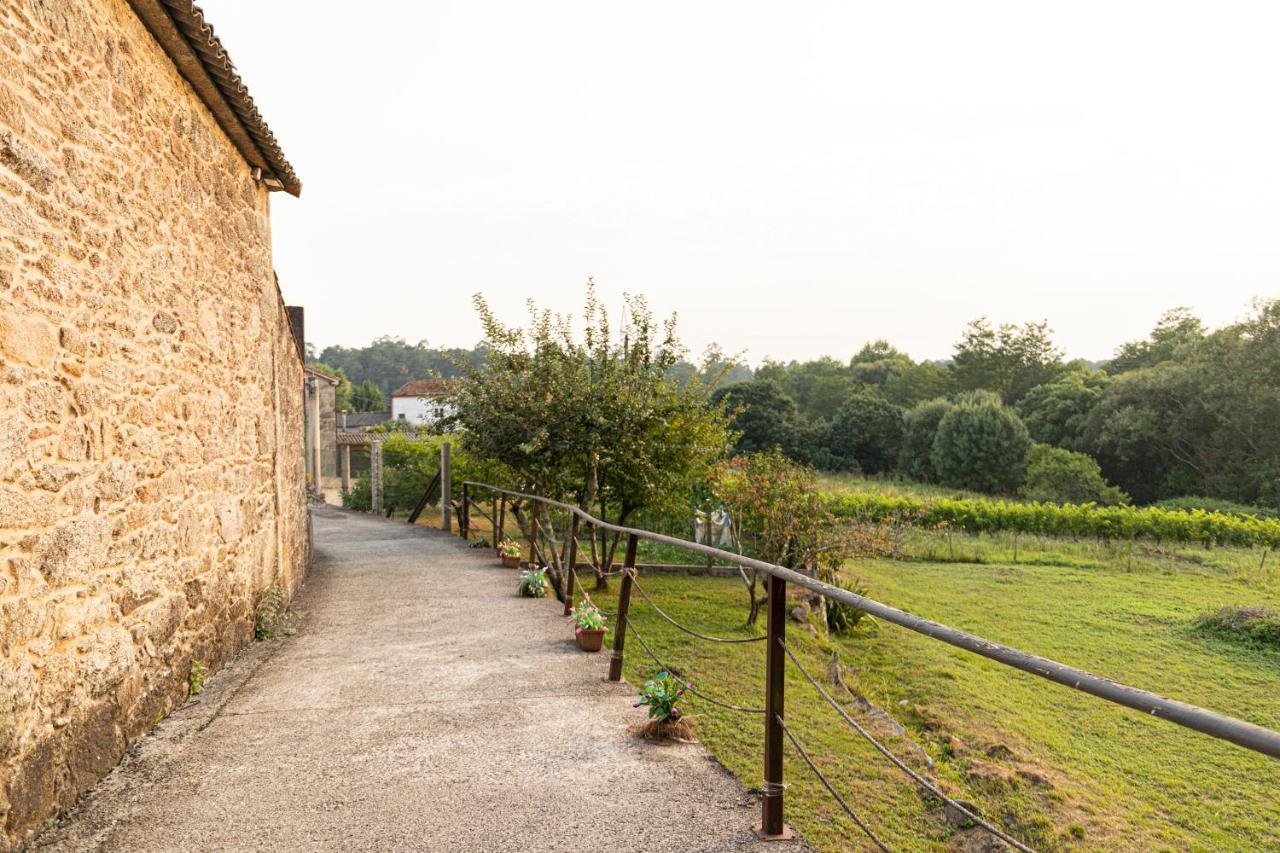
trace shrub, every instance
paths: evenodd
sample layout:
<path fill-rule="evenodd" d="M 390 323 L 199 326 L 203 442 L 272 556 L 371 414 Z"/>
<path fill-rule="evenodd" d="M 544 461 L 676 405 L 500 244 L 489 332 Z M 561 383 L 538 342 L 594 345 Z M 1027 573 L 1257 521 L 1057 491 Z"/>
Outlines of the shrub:
<path fill-rule="evenodd" d="M 606 617 L 588 596 L 584 595 L 582 601 L 570 611 L 570 619 L 574 626 L 576 631 L 587 630 L 595 630 L 605 628 Z"/>
<path fill-rule="evenodd" d="M 1042 444 L 1034 444 L 1027 455 L 1027 477 L 1023 492 L 1031 500 L 1059 503 L 1094 503 L 1107 506 L 1128 504 L 1128 497 L 1121 490 L 1108 484 L 1103 478 L 1097 462 L 1088 455 Z"/>
<path fill-rule="evenodd" d="M 539 598 L 545 597 L 547 593 L 547 569 L 544 567 L 522 572 L 518 585 L 518 593 L 524 597 Z"/>
<path fill-rule="evenodd" d="M 720 387 L 712 394 L 711 401 L 714 405 L 724 404 L 732 416 L 732 427 L 738 433 L 735 449 L 738 454 L 770 450 L 778 446 L 791 453 L 794 447 L 798 420 L 795 402 L 788 397 L 777 382 L 767 379 L 760 379 Z"/>
<path fill-rule="evenodd" d="M 261 641 L 277 639 L 292 635 L 296 632 L 288 613 L 283 592 L 277 583 L 273 583 L 266 591 L 256 610 L 255 629 L 255 639 Z"/>
<path fill-rule="evenodd" d="M 874 619 L 864 611 L 830 597 L 825 597 L 825 613 L 828 630 L 832 635 L 843 635 L 854 631 L 864 619 Z M 851 582 L 841 579 L 836 579 L 834 584 L 844 590 L 860 596 L 865 596 L 868 590 L 867 586 L 859 581 Z"/>
<path fill-rule="evenodd" d="M 1160 501 L 1154 505 L 1162 509 L 1189 511 L 1199 510 L 1241 516 L 1274 519 L 1280 516 L 1275 509 L 1259 506 L 1238 503 L 1222 499 L 1194 496 L 1184 496 Z"/>
<path fill-rule="evenodd" d="M 191 662 L 188 682 L 189 686 L 189 695 L 194 696 L 199 695 L 203 690 L 205 677 L 207 668 L 203 661 L 194 658 Z"/>
<path fill-rule="evenodd" d="M 1280 649 L 1280 611 L 1262 607 L 1227 606 L 1199 617 L 1191 623 L 1194 629 L 1207 635 L 1256 647 Z"/>
<path fill-rule="evenodd" d="M 1026 457 L 1030 442 L 1026 429 L 1016 414 L 990 395 L 972 395 L 963 399 L 940 419 L 931 452 L 931 461 L 940 481 L 948 486 L 992 493 L 1012 493 L 1024 483 L 1026 468 Z"/>
<path fill-rule="evenodd" d="M 903 432 L 898 465 L 900 474 L 910 478 L 927 482 L 936 482 L 938 478 L 931 457 L 933 445 L 939 424 L 945 415 L 955 407 L 949 400 L 940 398 L 917 404 L 903 415 Z"/>
<path fill-rule="evenodd" d="M 1219 546 L 1280 548 L 1280 520 L 1240 516 L 1197 510 L 1187 512 L 1150 507 L 1075 505 L 980 499 L 941 499 L 930 501 L 913 497 L 864 493 L 844 493 L 827 499 L 829 510 L 835 517 L 877 521 L 910 517 L 918 527 L 948 526 L 972 534 L 983 533 L 1016 532 L 1050 536 L 1092 537 L 1102 539 L 1149 539 L 1157 541 Z"/>
<path fill-rule="evenodd" d="M 682 709 L 676 704 L 685 694 L 687 687 L 667 671 L 659 671 L 645 683 L 640 699 L 633 707 L 648 707 L 648 719 L 645 724 L 632 727 L 633 732 L 643 737 L 658 740 L 672 740 L 691 742 L 697 733 L 693 718 L 685 715 Z"/>
<path fill-rule="evenodd" d="M 837 411 L 827 429 L 826 445 L 840 469 L 858 470 L 870 474 L 882 473 L 891 470 L 897 461 L 902 441 L 903 417 L 901 408 L 887 401 L 877 392 L 861 391 L 852 395 Z"/>

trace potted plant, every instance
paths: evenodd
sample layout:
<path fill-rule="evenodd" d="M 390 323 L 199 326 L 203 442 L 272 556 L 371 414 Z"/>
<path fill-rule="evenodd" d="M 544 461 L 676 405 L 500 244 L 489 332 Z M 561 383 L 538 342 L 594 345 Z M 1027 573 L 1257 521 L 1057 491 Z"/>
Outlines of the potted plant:
<path fill-rule="evenodd" d="M 507 568 L 519 568 L 521 559 L 522 549 L 519 543 L 509 538 L 504 538 L 500 543 L 498 547 L 498 552 L 503 566 Z"/>
<path fill-rule="evenodd" d="M 694 718 L 684 714 L 677 704 L 689 686 L 666 671 L 659 671 L 645 683 L 640 700 L 633 707 L 648 706 L 648 719 L 643 725 L 631 727 L 635 733 L 648 739 L 693 742 L 696 735 Z"/>
<path fill-rule="evenodd" d="M 570 611 L 570 618 L 574 626 L 575 636 L 582 651 L 597 652 L 602 648 L 604 636 L 608 629 L 605 625 L 606 618 L 596 605 L 590 600 L 589 596 L 584 595 L 583 600 Z"/>
<path fill-rule="evenodd" d="M 544 566 L 540 568 L 522 572 L 518 586 L 518 593 L 524 597 L 541 598 L 546 596 L 548 583 L 547 578 L 547 570 Z"/>

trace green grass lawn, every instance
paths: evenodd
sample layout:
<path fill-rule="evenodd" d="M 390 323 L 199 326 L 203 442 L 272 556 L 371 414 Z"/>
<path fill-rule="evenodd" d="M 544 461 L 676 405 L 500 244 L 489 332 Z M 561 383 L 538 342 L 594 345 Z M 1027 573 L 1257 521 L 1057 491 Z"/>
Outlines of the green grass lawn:
<path fill-rule="evenodd" d="M 906 727 L 904 739 L 864 712 L 854 711 L 918 769 L 926 767 L 916 743 L 930 754 L 938 783 L 1039 849 L 1206 850 L 1280 850 L 1280 762 L 1075 692 L 888 624 L 861 628 L 851 637 L 829 643 L 793 621 L 788 635 L 813 675 L 824 678 L 832 653 L 840 655 L 846 682 Z M 1188 627 L 1195 615 L 1224 604 L 1280 605 L 1277 585 L 1177 561 L 1173 572 L 1143 563 L 1133 572 L 1111 562 L 1062 558 L 1066 565 L 865 561 L 849 566 L 879 600 L 1012 646 L 1269 727 L 1280 728 L 1280 651 L 1252 649 L 1199 636 Z M 788 676 L 786 716 L 792 728 L 836 786 L 894 850 L 955 850 L 967 840 L 963 830 L 949 829 L 941 808 L 920 796 L 913 784 L 857 736 L 792 668 Z M 711 645 L 679 633 L 635 596 L 631 611 L 637 627 L 665 660 L 710 694 L 740 705 L 762 705 L 763 644 Z M 641 580 L 663 609 L 700 630 L 725 636 L 743 636 L 747 600 L 740 581 L 655 575 Z M 790 749 L 787 767 L 789 821 L 823 850 L 863 850 L 864 838 Z M 762 719 L 721 709 L 694 698 L 689 703 L 708 749 L 750 788 L 760 785 Z M 626 674 L 634 684 L 655 670 L 639 643 L 628 637 Z M 592 594 L 604 608 L 615 607 L 616 580 L 611 591 Z"/>

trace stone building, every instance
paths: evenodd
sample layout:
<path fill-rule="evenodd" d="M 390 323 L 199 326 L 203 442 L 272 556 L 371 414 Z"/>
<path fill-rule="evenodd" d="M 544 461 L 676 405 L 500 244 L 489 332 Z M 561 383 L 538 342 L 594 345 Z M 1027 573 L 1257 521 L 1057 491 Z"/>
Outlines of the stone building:
<path fill-rule="evenodd" d="M 0 851 L 21 842 L 114 766 L 128 746 L 185 699 L 194 662 L 214 672 L 251 639 L 263 596 L 293 595 L 310 558 L 303 458 L 302 362 L 271 267 L 269 191 L 299 192 L 301 186 L 202 14 L 187 0 L 8 0 L 0 5 Z"/>
<path fill-rule="evenodd" d="M 306 476 L 308 485 L 328 498 L 341 494 L 338 473 L 336 392 L 341 380 L 327 372 L 306 364 L 304 368 L 304 404 L 305 422 Z"/>

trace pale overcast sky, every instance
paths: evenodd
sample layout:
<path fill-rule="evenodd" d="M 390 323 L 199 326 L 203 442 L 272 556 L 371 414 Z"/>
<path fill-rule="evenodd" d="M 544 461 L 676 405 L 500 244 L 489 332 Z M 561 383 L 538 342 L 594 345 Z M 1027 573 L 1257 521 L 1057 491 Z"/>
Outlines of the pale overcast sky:
<path fill-rule="evenodd" d="M 658 313 L 679 312 L 682 335 L 695 352 L 712 339 L 758 363 L 763 358 L 849 357 L 866 339 L 884 337 L 918 357 L 945 357 L 965 322 L 983 313 L 1000 322 L 1047 318 L 1071 356 L 1103 358 L 1121 341 L 1144 335 L 1165 308 L 1188 304 L 1214 325 L 1240 317 L 1253 297 L 1280 295 L 1280 113 L 1275 104 L 1280 10 L 1274 3 L 782 2 L 324 2 L 320 0 L 199 0 L 304 183 L 302 199 L 273 195 L 275 260 L 287 301 L 305 305 L 313 343 L 362 345 L 381 333 L 468 347 L 480 337 L 469 297 L 479 290 L 514 321 L 528 296 L 556 309 L 578 310 L 586 277 L 594 275 L 609 303 L 624 290 L 645 293 Z"/>

